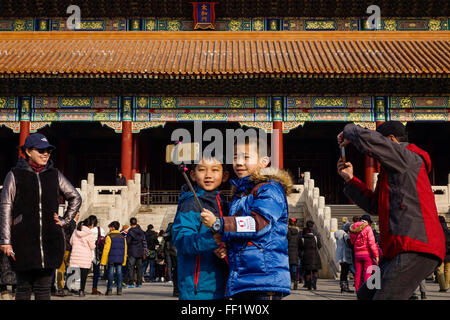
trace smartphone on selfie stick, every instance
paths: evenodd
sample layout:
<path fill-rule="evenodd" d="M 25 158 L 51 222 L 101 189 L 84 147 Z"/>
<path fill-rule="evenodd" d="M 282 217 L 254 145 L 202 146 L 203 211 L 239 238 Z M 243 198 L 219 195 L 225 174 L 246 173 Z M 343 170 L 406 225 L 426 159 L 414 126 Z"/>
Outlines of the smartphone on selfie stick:
<path fill-rule="evenodd" d="M 181 172 L 200 209 L 200 213 L 203 211 L 203 207 L 200 202 L 190 181 L 186 173 L 188 169 L 185 164 L 188 162 L 199 161 L 199 143 L 182 143 L 179 141 L 166 147 L 166 163 L 171 163 L 177 165 L 179 172 Z"/>
<path fill-rule="evenodd" d="M 346 160 L 345 147 L 340 147 L 341 158 L 344 163 L 346 163 Z"/>

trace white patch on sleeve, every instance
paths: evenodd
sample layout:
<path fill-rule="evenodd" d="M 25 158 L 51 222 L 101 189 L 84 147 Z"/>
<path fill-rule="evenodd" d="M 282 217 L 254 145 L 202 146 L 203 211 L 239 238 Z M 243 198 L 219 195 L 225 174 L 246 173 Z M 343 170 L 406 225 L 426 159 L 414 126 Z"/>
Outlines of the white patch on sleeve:
<path fill-rule="evenodd" d="M 237 232 L 256 232 L 256 226 L 254 218 L 250 217 L 251 216 L 248 216 L 244 217 L 238 217 L 234 218 L 236 219 Z"/>

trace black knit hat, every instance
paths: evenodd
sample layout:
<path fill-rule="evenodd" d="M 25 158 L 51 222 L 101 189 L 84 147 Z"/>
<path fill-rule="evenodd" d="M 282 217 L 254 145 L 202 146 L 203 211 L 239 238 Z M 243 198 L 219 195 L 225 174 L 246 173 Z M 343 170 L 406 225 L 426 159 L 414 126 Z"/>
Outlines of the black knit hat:
<path fill-rule="evenodd" d="M 405 137 L 406 135 L 406 127 L 399 121 L 388 121 L 377 127 L 376 131 L 380 133 L 384 136 L 386 137 L 392 134 L 394 136 L 397 138 L 400 137 Z"/>

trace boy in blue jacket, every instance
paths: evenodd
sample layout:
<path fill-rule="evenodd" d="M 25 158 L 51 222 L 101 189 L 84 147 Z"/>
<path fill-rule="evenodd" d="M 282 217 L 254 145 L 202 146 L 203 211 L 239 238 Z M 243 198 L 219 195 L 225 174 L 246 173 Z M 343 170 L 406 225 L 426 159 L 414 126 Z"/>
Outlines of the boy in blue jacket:
<path fill-rule="evenodd" d="M 172 229 L 173 234 L 172 239 L 177 251 L 179 300 L 207 300 L 224 298 L 226 278 L 228 272 L 225 260 L 224 249 L 219 247 L 221 242 L 219 238 L 215 237 L 211 229 L 204 226 L 201 222 L 200 209 L 187 185 L 184 185 L 179 201 L 176 215 Z M 190 176 L 194 183 L 194 189 L 203 207 L 208 209 L 214 216 L 221 217 L 227 214 L 227 205 L 218 189 L 222 183 L 227 180 L 228 174 L 223 168 L 222 164 L 214 158 L 203 159 L 190 171 Z"/>
<path fill-rule="evenodd" d="M 231 181 L 235 188 L 235 194 L 229 208 L 229 216 L 217 218 L 205 209 L 201 214 L 204 225 L 211 228 L 221 236 L 226 245 L 230 272 L 226 288 L 226 296 L 231 297 L 235 300 L 279 300 L 290 293 L 290 279 L 287 236 L 288 208 L 286 194 L 290 193 L 293 185 L 291 176 L 284 170 L 269 167 L 270 157 L 259 155 L 260 141 L 248 140 L 235 142 L 235 149 L 233 167 L 238 179 Z"/>

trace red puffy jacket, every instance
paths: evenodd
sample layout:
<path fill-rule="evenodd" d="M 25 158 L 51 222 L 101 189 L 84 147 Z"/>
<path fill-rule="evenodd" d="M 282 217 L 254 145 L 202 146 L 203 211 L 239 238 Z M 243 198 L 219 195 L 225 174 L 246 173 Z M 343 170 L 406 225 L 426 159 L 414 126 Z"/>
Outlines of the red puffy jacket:
<path fill-rule="evenodd" d="M 350 240 L 354 248 L 355 256 L 368 256 L 374 259 L 379 258 L 379 253 L 378 246 L 375 239 L 372 229 L 366 221 L 359 221 L 351 225 L 350 230 Z"/>
<path fill-rule="evenodd" d="M 439 220 L 434 196 L 428 176 L 431 169 L 431 161 L 428 153 L 422 150 L 413 144 L 405 143 L 397 143 L 385 137 L 378 132 L 360 127 L 350 123 L 344 129 L 343 134 L 344 138 L 350 140 L 359 151 L 380 161 L 381 169 L 375 191 L 369 190 L 364 183 L 355 177 L 346 183 L 344 193 L 365 211 L 379 216 L 380 238 L 381 247 L 386 258 L 391 259 L 398 254 L 404 252 L 417 252 L 433 254 L 443 261 L 445 254 L 445 239 Z"/>

